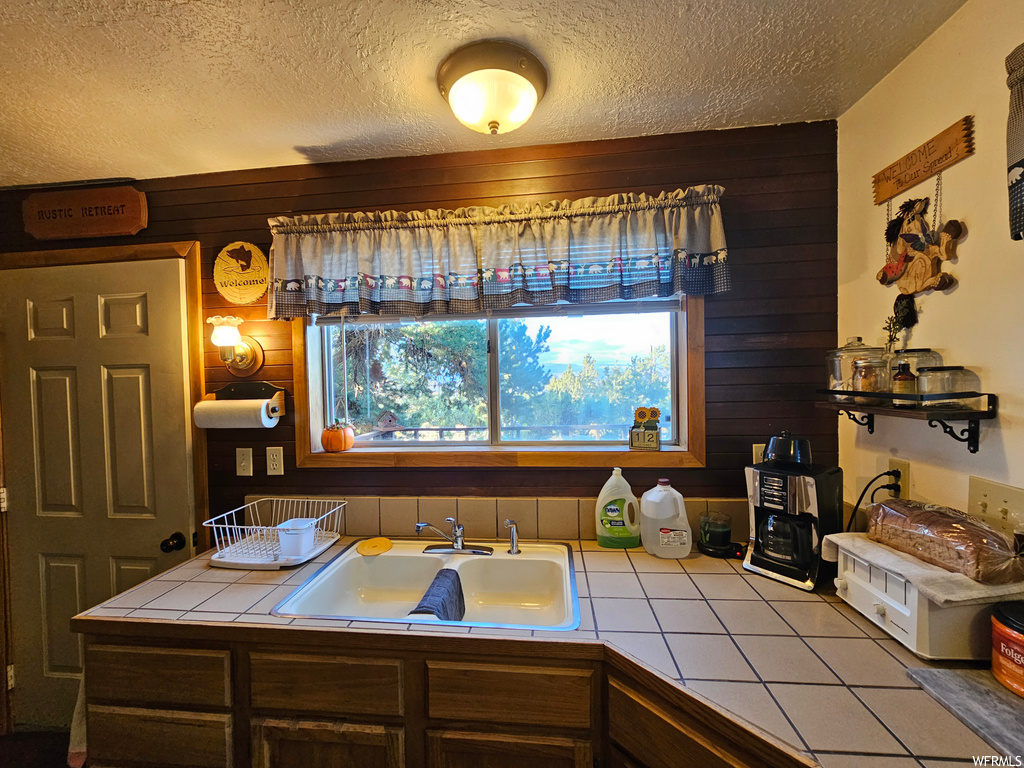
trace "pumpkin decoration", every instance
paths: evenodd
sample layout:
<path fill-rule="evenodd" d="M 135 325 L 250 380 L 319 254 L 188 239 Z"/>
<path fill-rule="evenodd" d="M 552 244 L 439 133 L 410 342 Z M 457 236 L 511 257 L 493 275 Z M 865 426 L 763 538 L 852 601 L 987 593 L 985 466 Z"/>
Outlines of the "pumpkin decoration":
<path fill-rule="evenodd" d="M 354 445 L 355 435 L 353 426 L 347 422 L 336 421 L 324 429 L 321 436 L 321 443 L 325 452 L 340 452 L 350 449 Z"/>

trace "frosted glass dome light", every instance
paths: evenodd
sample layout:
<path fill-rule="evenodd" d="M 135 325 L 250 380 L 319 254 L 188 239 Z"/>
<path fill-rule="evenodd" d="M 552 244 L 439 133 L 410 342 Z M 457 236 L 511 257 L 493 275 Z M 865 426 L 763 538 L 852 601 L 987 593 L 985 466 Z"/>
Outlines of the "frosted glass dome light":
<path fill-rule="evenodd" d="M 437 81 L 440 92 L 446 99 L 457 118 L 465 125 L 481 133 L 498 134 L 514 130 L 526 122 L 543 96 L 547 86 L 547 72 L 540 60 L 528 50 L 516 44 L 504 41 L 481 41 L 456 50 L 447 57 L 438 68 Z"/>

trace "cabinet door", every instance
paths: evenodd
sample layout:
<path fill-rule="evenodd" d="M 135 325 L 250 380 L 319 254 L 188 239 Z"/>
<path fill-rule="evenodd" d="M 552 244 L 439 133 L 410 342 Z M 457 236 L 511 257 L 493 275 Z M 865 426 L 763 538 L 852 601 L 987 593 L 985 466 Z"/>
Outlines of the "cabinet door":
<path fill-rule="evenodd" d="M 253 744 L 252 755 L 254 768 L 404 768 L 404 742 L 402 728 L 334 722 L 287 719 L 258 719 L 253 722 Z"/>
<path fill-rule="evenodd" d="M 428 768 L 523 768 L 593 768 L 593 756 L 591 744 L 585 741 L 567 738 L 508 734 L 486 734 L 458 731 L 427 731 Z"/>

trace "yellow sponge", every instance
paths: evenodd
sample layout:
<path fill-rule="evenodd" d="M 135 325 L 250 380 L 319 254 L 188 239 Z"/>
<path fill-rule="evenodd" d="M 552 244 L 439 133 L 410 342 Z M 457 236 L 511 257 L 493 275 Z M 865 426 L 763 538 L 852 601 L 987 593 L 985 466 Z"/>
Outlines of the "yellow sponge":
<path fill-rule="evenodd" d="M 377 537 L 361 541 L 357 546 L 357 553 L 364 556 L 373 556 L 381 554 L 391 549 L 393 545 L 390 539 L 383 537 Z"/>

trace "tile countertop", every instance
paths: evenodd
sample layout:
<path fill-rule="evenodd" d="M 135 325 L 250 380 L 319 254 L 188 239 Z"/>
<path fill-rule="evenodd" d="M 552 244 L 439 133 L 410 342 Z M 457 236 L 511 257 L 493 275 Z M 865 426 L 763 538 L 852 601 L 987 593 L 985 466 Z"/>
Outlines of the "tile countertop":
<path fill-rule="evenodd" d="M 639 550 L 603 550 L 593 541 L 580 542 L 574 554 L 582 622 L 575 632 L 514 630 L 283 618 L 270 615 L 270 610 L 355 539 L 347 537 L 307 565 L 286 570 L 248 571 L 209 567 L 209 551 L 81 614 L 85 616 L 365 629 L 377 631 L 419 631 L 605 641 L 652 669 L 715 702 L 801 750 L 813 753 L 824 768 L 947 768 L 972 764 L 972 757 L 996 752 L 906 676 L 906 667 L 958 665 L 925 663 L 830 592 L 807 593 L 743 570 L 741 563 L 694 554 L 683 560 L 663 560 Z"/>

